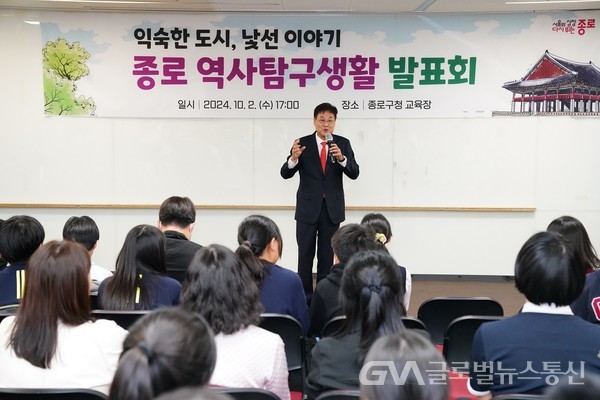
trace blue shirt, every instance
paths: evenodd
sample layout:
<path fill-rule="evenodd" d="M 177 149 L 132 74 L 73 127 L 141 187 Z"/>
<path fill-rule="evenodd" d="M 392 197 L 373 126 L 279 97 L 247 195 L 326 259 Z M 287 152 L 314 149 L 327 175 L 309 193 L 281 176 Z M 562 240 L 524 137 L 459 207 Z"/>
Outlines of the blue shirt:
<path fill-rule="evenodd" d="M 307 302 L 300 278 L 295 272 L 267 262 L 262 260 L 265 270 L 264 278 L 261 286 L 260 299 L 266 313 L 273 313 L 286 314 L 291 316 L 298 320 L 301 324 L 305 333 L 308 331 L 309 322 Z"/>
<path fill-rule="evenodd" d="M 24 292 L 25 280 L 25 265 L 10 265 L 0 271 L 0 310 L 16 307 L 19 305 Z"/>
<path fill-rule="evenodd" d="M 134 308 L 135 310 L 150 309 L 154 309 L 165 306 L 174 306 L 179 304 L 179 299 L 181 288 L 181 284 L 176 280 L 167 276 L 154 273 L 155 274 L 145 274 L 142 278 L 148 294 L 148 303 L 147 307 L 143 307 L 141 303 L 136 301 Z M 115 278 L 109 277 L 102 282 L 98 290 L 98 303 L 102 308 L 102 298 L 107 282 Z"/>

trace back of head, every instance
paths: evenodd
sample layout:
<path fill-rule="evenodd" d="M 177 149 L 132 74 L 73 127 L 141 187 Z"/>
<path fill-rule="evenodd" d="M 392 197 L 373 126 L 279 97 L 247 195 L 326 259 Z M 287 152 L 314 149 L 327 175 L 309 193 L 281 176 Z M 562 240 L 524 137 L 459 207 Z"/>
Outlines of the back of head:
<path fill-rule="evenodd" d="M 154 400 L 235 400 L 229 394 L 219 392 L 216 388 L 187 387 L 186 387 L 184 387 L 161 395 Z"/>
<path fill-rule="evenodd" d="M 112 278 L 108 278 L 102 298 L 102 307 L 111 310 L 134 310 L 134 299 L 136 288 L 139 287 L 142 307 L 147 309 L 146 305 L 148 296 L 143 277 L 148 274 L 157 274 L 166 275 L 165 252 L 165 241 L 163 233 L 157 228 L 150 225 L 137 225 L 129 231 L 117 259 L 115 272 Z"/>
<path fill-rule="evenodd" d="M 94 220 L 88 216 L 76 217 L 78 216 L 71 216 L 66 222 L 63 228 L 63 239 L 79 243 L 88 251 L 92 250 L 98 241 L 100 236 L 98 227 Z"/>
<path fill-rule="evenodd" d="M 196 214 L 194 203 L 187 197 L 172 196 L 166 199 L 161 205 L 159 211 L 159 220 L 161 224 L 165 226 L 174 225 L 180 228 L 185 228 L 195 222 Z"/>
<path fill-rule="evenodd" d="M 370 213 L 365 215 L 361 221 L 361 225 L 366 225 L 371 227 L 374 231 L 377 239 L 380 243 L 385 244 L 390 241 L 392 236 L 392 232 L 391 225 L 387 219 L 383 214 L 377 213 Z"/>
<path fill-rule="evenodd" d="M 449 396 L 448 379 L 445 370 L 446 364 L 441 352 L 424 336 L 413 330 L 406 330 L 395 334 L 381 337 L 374 342 L 366 357 L 364 365 L 360 375 L 361 389 L 361 396 L 366 400 L 447 400 Z"/>
<path fill-rule="evenodd" d="M 216 364 L 216 347 L 211 329 L 201 316 L 178 308 L 162 308 L 144 316 L 131 327 L 123 345 L 123 350 L 115 376 L 110 389 L 110 398 L 128 400 L 149 400 L 162 393 L 186 386 L 201 386 L 208 383 Z"/>
<path fill-rule="evenodd" d="M 259 215 L 251 215 L 244 219 L 239 225 L 237 239 L 239 246 L 236 252 L 243 264 L 249 268 L 257 284 L 260 286 L 264 277 L 264 267 L 259 258 L 265 251 L 273 239 L 277 240 L 279 247 L 279 255 L 281 255 L 283 245 L 280 230 L 273 220 L 265 216 Z"/>
<path fill-rule="evenodd" d="M 23 264 L 27 262 L 31 256 L 43 242 L 45 237 L 45 233 L 44 229 L 38 220 L 32 217 L 24 215 L 18 215 L 12 217 L 5 221 L 0 232 L 0 253 L 5 260 L 11 264 Z"/>
<path fill-rule="evenodd" d="M 581 294 L 585 281 L 585 270 L 575 252 L 566 240 L 559 235 L 552 232 L 541 232 L 534 235 L 524 244 L 519 253 L 515 265 L 515 281 L 517 289 L 531 302 L 535 304 L 554 304 L 558 306 L 568 306 Z"/>
<path fill-rule="evenodd" d="M 350 258 L 355 254 L 360 251 L 375 250 L 379 248 L 375 238 L 375 233 L 370 226 L 355 224 L 346 224 L 338 229 L 333 236 L 331 241 L 333 252 L 341 263 L 347 263 Z"/>
<path fill-rule="evenodd" d="M 346 318 L 342 335 L 353 329 L 360 328 L 361 338 L 359 344 L 363 358 L 370 346 L 378 337 L 397 332 L 404 328 L 400 317 L 405 314 L 403 303 L 404 293 L 398 266 L 388 253 L 379 251 L 366 251 L 355 254 L 346 265 L 342 279 L 340 295 L 343 308 Z"/>
<path fill-rule="evenodd" d="M 76 326 L 90 320 L 89 280 L 90 260 L 88 253 L 81 245 L 68 241 L 50 241 L 36 251 L 29 260 L 24 296 L 19 307 L 11 341 L 17 355 L 42 368 L 48 368 L 56 347 L 57 329 L 58 320 L 67 325 Z"/>
<path fill-rule="evenodd" d="M 333 114 L 336 119 L 337 119 L 338 110 L 335 106 L 329 103 L 321 103 L 315 107 L 313 114 L 314 114 L 314 118 L 318 118 L 316 117 L 321 113 L 325 112 L 329 112 Z"/>
<path fill-rule="evenodd" d="M 259 290 L 252 278 L 250 271 L 242 266 L 236 254 L 224 246 L 213 244 L 199 249 L 188 268 L 181 292 L 181 306 L 186 309 L 201 314 L 207 321 L 215 333 L 231 334 L 250 325 L 258 324 L 263 309 L 259 299 Z"/>
<path fill-rule="evenodd" d="M 592 244 L 588 234 L 583 224 L 576 218 L 569 216 L 562 216 L 552 221 L 547 227 L 547 231 L 554 232 L 559 234 L 569 241 L 571 245 L 578 254 L 587 269 L 590 270 L 597 269 L 600 265 L 600 261 Z"/>

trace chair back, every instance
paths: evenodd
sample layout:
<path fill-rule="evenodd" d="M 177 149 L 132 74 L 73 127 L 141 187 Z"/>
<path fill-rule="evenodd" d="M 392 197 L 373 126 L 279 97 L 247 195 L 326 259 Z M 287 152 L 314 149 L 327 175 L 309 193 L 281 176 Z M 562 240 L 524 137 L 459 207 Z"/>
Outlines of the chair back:
<path fill-rule="evenodd" d="M 541 400 L 546 399 L 546 395 L 524 394 L 507 394 L 503 395 L 498 395 L 493 397 L 493 400 Z"/>
<path fill-rule="evenodd" d="M 321 333 L 321 337 L 327 337 L 335 335 L 336 333 L 340 331 L 346 319 L 346 315 L 337 316 L 332 318 L 324 325 Z"/>
<path fill-rule="evenodd" d="M 268 391 L 264 389 L 256 388 L 245 388 L 213 387 L 208 390 L 211 390 L 231 396 L 235 400 L 281 400 L 275 393 Z"/>
<path fill-rule="evenodd" d="M 450 368 L 458 372 L 467 374 L 469 371 L 468 364 L 471 359 L 471 349 L 474 336 L 478 328 L 484 323 L 502 319 L 505 317 L 493 316 L 474 316 L 470 315 L 457 318 L 450 323 L 446 329 L 443 347 L 443 354 Z"/>
<path fill-rule="evenodd" d="M 329 390 L 319 394 L 316 399 L 317 400 L 360 400 L 360 390 Z"/>
<path fill-rule="evenodd" d="M 443 344 L 444 336 L 445 331 L 450 322 L 459 317 L 467 315 L 480 315 L 503 316 L 504 314 L 502 305 L 495 299 L 487 297 L 434 297 L 423 302 L 420 306 L 417 313 L 417 318 L 423 322 L 431 336 L 432 340 L 437 344 Z"/>
<path fill-rule="evenodd" d="M 105 400 L 109 397 L 100 392 L 89 389 L 25 389 L 17 388 L 13 389 L 7 388 L 0 388 L 0 400 Z"/>
<path fill-rule="evenodd" d="M 105 319 L 112 320 L 118 324 L 118 325 L 127 330 L 139 319 L 146 314 L 150 313 L 150 310 L 134 310 L 128 311 L 102 310 L 92 310 L 92 315 L 97 319 Z"/>
<path fill-rule="evenodd" d="M 408 329 L 418 329 L 422 330 L 427 331 L 426 325 L 423 322 L 416 318 L 408 316 L 402 316 L 401 319 L 405 328 Z"/>
<path fill-rule="evenodd" d="M 282 339 L 284 343 L 288 368 L 288 381 L 290 390 L 304 393 L 304 383 L 306 372 L 306 364 L 305 341 L 302 325 L 293 317 L 289 315 L 272 313 L 262 313 L 259 325 L 262 328 L 279 335 Z"/>

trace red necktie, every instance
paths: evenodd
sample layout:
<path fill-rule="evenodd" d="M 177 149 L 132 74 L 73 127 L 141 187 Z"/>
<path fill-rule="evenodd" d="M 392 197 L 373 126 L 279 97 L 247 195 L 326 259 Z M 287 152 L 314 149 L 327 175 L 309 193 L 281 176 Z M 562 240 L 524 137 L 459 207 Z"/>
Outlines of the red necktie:
<path fill-rule="evenodd" d="M 321 150 L 320 155 L 321 164 L 323 172 L 325 172 L 327 160 L 327 142 L 321 142 L 321 146 L 322 146 Z"/>

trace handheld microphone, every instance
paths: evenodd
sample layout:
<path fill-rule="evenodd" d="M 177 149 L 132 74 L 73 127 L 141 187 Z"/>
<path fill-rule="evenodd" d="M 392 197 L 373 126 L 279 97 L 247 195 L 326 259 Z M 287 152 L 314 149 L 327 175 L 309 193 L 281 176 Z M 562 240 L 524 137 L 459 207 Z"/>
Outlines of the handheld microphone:
<path fill-rule="evenodd" d="M 334 156 L 331 152 L 331 146 L 334 142 L 333 141 L 333 136 L 329 133 L 327 133 L 326 136 L 326 140 L 328 147 L 329 145 L 329 150 L 331 163 L 335 163 L 336 162 L 336 158 Z"/>

